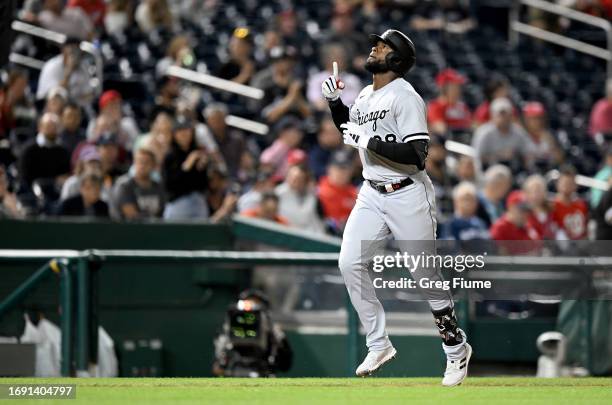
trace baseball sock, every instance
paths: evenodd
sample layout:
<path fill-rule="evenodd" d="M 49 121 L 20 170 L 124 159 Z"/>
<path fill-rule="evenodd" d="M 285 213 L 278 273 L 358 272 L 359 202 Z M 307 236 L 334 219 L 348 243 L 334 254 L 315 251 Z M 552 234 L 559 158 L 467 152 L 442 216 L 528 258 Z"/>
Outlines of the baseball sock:
<path fill-rule="evenodd" d="M 447 307 L 441 310 L 432 310 L 437 328 L 445 346 L 455 346 L 461 344 L 464 340 L 463 336 L 458 327 L 457 319 L 456 318 L 453 307 Z"/>

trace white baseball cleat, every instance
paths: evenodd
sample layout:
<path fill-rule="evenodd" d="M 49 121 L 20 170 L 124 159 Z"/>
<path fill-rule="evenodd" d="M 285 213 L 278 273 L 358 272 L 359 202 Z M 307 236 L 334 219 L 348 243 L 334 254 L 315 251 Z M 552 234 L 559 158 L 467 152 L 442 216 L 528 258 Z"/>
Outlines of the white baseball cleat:
<path fill-rule="evenodd" d="M 443 386 L 451 387 L 461 384 L 467 376 L 469 362 L 473 351 L 471 346 L 467 343 L 465 343 L 466 352 L 463 358 L 453 361 L 447 360 L 447 364 L 446 369 L 442 383 Z"/>
<path fill-rule="evenodd" d="M 356 370 L 356 375 L 358 376 L 365 377 L 373 374 L 385 364 L 396 357 L 397 350 L 392 346 L 382 351 L 370 351 L 362 363 L 361 363 Z"/>

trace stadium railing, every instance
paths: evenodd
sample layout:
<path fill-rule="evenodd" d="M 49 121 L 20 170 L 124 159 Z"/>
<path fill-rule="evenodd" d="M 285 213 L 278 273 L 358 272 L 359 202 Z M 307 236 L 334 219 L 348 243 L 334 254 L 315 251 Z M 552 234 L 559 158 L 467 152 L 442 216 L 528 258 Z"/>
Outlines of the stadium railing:
<path fill-rule="evenodd" d="M 0 303 L 0 318 L 17 305 L 46 278 L 55 273 L 60 277 L 61 322 L 62 340 L 62 358 L 61 371 L 64 376 L 89 376 L 90 364 L 96 362 L 92 355 L 92 342 L 97 342 L 98 318 L 99 311 L 97 302 L 98 272 L 103 270 L 105 264 L 148 263 L 168 263 L 168 268 L 173 270 L 172 264 L 182 263 L 201 264 L 227 264 L 279 266 L 335 266 L 338 259 L 338 252 L 282 252 L 201 250 L 197 251 L 173 250 L 92 250 L 0 250 L 0 263 L 18 263 L 40 258 L 49 261 L 35 272 L 20 286 Z M 584 257 L 523 257 L 489 256 L 486 261 L 488 266 L 487 272 L 477 278 L 484 280 L 514 280 L 524 283 L 547 283 L 573 283 L 572 272 L 578 269 L 588 276 L 592 272 L 611 268 L 612 258 L 599 258 L 590 261 Z M 351 375 L 358 361 L 359 345 L 359 325 L 357 317 L 347 297 L 346 301 L 347 319 L 347 375 Z M 456 308 L 462 320 L 462 325 L 469 334 L 470 304 L 472 299 L 471 292 L 467 291 L 458 297 Z M 583 332 L 587 348 L 587 369 L 591 364 L 592 319 L 587 311 Z M 72 358 L 73 342 L 75 371 L 72 370 Z"/>
<path fill-rule="evenodd" d="M 608 77 L 612 77 L 612 23 L 604 18 L 597 17 L 563 6 L 546 1 L 540 0 L 520 0 L 514 2 L 510 13 L 509 36 L 511 43 L 515 45 L 518 43 L 518 38 L 519 34 L 523 34 L 549 42 L 587 54 L 607 61 L 607 71 Z M 606 33 L 607 41 L 607 49 L 596 46 L 528 24 L 519 21 L 520 15 L 520 7 L 523 5 L 538 9 L 589 25 L 603 29 Z"/>
<path fill-rule="evenodd" d="M 457 141 L 447 140 L 444 145 L 447 151 L 458 154 L 476 158 L 476 152 L 472 146 Z M 576 177 L 576 183 L 580 186 L 599 189 L 605 191 L 609 190 L 609 186 L 607 182 L 590 177 L 578 174 Z M 559 177 L 559 170 L 552 170 L 545 174 L 545 179 L 554 180 Z"/>

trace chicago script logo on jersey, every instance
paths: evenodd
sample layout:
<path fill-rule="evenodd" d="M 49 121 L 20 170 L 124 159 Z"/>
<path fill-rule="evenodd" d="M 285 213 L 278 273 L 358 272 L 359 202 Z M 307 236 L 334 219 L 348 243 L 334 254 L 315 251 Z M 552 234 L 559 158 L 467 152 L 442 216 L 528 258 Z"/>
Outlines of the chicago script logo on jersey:
<path fill-rule="evenodd" d="M 372 122 L 372 130 L 376 132 L 377 126 L 377 121 L 380 119 L 384 119 L 386 115 L 390 110 L 389 109 L 383 110 L 377 110 L 366 114 L 362 114 L 358 109 L 357 112 L 357 120 L 359 125 L 363 125 L 369 122 Z"/>

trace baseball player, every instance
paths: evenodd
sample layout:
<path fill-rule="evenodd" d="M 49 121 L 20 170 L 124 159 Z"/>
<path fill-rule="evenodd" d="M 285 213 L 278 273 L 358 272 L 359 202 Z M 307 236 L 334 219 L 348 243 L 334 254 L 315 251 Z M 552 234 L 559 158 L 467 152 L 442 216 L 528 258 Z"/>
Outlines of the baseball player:
<path fill-rule="evenodd" d="M 403 77 L 416 62 L 415 46 L 406 35 L 396 30 L 387 30 L 381 35 L 370 35 L 372 47 L 365 66 L 373 76 L 373 82 L 361 91 L 354 104 L 347 108 L 340 99 L 344 83 L 339 79 L 336 63 L 332 74 L 322 85 L 322 92 L 329 104 L 335 124 L 343 134 L 344 143 L 358 149 L 363 168 L 364 182 L 345 228 L 339 261 L 339 266 L 353 305 L 366 332 L 368 354 L 356 371 L 357 376 L 369 376 L 396 356 L 396 352 L 386 332 L 384 310 L 377 296 L 366 268 L 376 248 L 391 234 L 397 241 L 429 241 L 433 244 L 436 237 L 435 198 L 432 183 L 424 169 L 427 156 L 429 139 L 425 104 L 421 97 Z M 466 377 L 472 348 L 466 341 L 466 334 L 458 327 L 451 295 L 445 290 L 423 289 L 443 341 L 442 345 L 447 357 L 447 365 L 442 384 L 447 387 L 461 384 Z M 423 269 L 411 273 L 415 281 L 427 277 L 432 280 L 441 280 L 439 269 Z"/>

